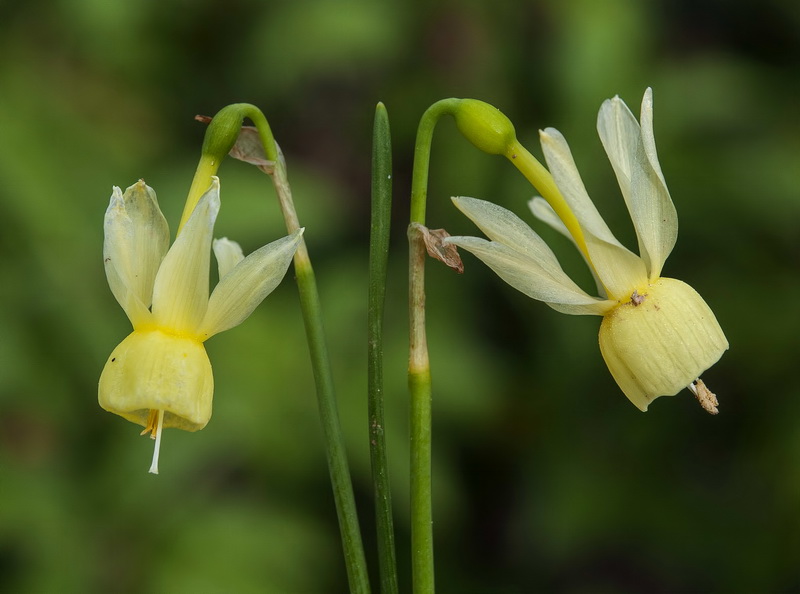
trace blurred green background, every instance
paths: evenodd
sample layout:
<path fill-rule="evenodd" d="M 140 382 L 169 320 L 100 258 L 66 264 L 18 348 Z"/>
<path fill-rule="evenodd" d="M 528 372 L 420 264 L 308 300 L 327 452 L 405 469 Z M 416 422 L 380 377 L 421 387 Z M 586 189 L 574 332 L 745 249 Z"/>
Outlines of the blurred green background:
<path fill-rule="evenodd" d="M 35 0 L 4 6 L 0 35 L 0 592 L 339 593 L 346 583 L 296 291 L 289 277 L 244 325 L 207 343 L 216 379 L 215 416 L 202 433 L 165 432 L 159 477 L 146 474 L 153 446 L 134 426 L 96 406 L 96 383 L 108 353 L 129 333 L 129 323 L 107 287 L 102 266 L 102 219 L 113 185 L 126 187 L 142 177 L 155 188 L 174 233 L 198 155 L 204 127 L 192 120 L 232 102 L 249 101 L 264 109 L 284 153 L 320 286 L 366 547 L 374 548 L 367 442 L 365 346 L 370 140 L 374 104 L 384 100 L 392 120 L 395 155 L 395 212 L 386 329 L 388 430 L 402 589 L 409 591 L 405 268 L 409 178 L 416 124 L 427 105 L 448 96 L 481 98 L 500 107 L 515 123 L 522 141 L 538 156 L 537 129 L 552 125 L 566 134 L 591 196 L 623 242 L 636 245 L 629 220 L 594 127 L 601 100 L 619 93 L 636 113 L 645 87 L 655 88 L 655 128 L 661 163 L 680 217 L 680 239 L 664 271 L 693 285 L 714 309 L 732 348 L 704 377 L 722 401 L 718 417 L 708 416 L 686 391 L 641 413 L 618 391 L 599 354 L 596 317 L 566 317 L 515 292 L 469 255 L 463 277 L 429 263 L 429 333 L 434 379 L 434 471 L 437 580 L 442 593 L 800 592 L 800 380 L 798 374 L 800 267 L 800 11 L 793 2 L 656 1 L 414 2 L 360 0 L 273 2 Z M 496 200 L 531 221 L 524 204 L 534 192 L 506 161 L 478 153 L 444 120 L 433 142 L 428 223 L 460 235 L 477 231 L 448 201 L 452 194 Z M 215 234 L 238 239 L 248 252 L 284 234 L 271 185 L 256 169 L 230 160 L 221 169 L 223 206 Z M 569 270 L 591 288 L 590 276 L 567 241 L 538 227 Z"/>

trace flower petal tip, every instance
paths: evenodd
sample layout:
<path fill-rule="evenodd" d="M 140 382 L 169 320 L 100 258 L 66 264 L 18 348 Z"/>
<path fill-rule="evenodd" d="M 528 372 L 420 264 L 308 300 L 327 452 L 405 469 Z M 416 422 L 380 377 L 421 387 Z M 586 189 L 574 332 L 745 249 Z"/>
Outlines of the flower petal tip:
<path fill-rule="evenodd" d="M 111 195 L 108 208 L 110 209 L 115 206 L 123 203 L 123 194 L 121 188 L 118 186 L 112 186 L 112 195 Z"/>
<path fill-rule="evenodd" d="M 450 199 L 457 208 L 464 213 L 467 214 L 465 209 L 469 209 L 471 205 L 482 201 L 475 198 L 464 196 L 454 196 Z"/>
<path fill-rule="evenodd" d="M 645 120 L 645 114 L 650 114 L 653 110 L 653 99 L 652 88 L 648 87 L 645 91 L 642 101 L 641 106 L 641 116 L 640 120 Z"/>

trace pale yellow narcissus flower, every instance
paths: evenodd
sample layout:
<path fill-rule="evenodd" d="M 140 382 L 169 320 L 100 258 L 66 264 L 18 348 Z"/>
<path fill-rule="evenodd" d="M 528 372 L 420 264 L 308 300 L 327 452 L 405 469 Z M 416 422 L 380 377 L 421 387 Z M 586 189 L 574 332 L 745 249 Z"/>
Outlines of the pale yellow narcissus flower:
<path fill-rule="evenodd" d="M 603 316 L 599 337 L 601 351 L 611 373 L 626 396 L 643 412 L 656 397 L 675 394 L 687 386 L 710 412 L 716 412 L 716 398 L 699 379 L 700 374 L 716 362 L 729 345 L 712 311 L 696 291 L 681 281 L 661 276 L 662 268 L 677 239 L 677 216 L 657 158 L 652 123 L 652 91 L 647 89 L 642 104 L 640 125 L 620 97 L 605 101 L 599 111 L 597 127 L 603 145 L 613 167 L 638 237 L 639 257 L 620 244 L 605 223 L 587 194 L 565 138 L 552 127 L 540 132 L 541 145 L 555 185 L 547 201 L 537 197 L 529 203 L 534 215 L 571 239 L 584 256 L 596 280 L 600 297 L 589 296 L 564 273 L 551 249 L 528 225 L 509 211 L 494 204 L 470 198 L 453 198 L 454 202 L 492 241 L 473 237 L 453 237 L 445 240 L 473 253 L 513 287 L 559 311 L 574 315 L 591 314 Z M 509 155 L 511 159 L 524 158 L 523 150 Z"/>
<path fill-rule="evenodd" d="M 213 229 L 220 205 L 218 179 L 214 177 L 210 188 L 200 199 L 170 248 L 168 224 L 160 211 L 155 192 L 141 180 L 123 192 L 115 186 L 105 217 L 104 264 L 110 288 L 133 325 L 133 332 L 116 347 L 107 360 L 99 382 L 99 402 L 101 407 L 142 426 L 157 442 L 150 472 L 158 473 L 158 456 L 162 428 L 171 427 L 194 431 L 204 428 L 211 416 L 213 389 L 212 369 L 203 342 L 212 336 L 240 324 L 281 281 L 301 238 L 302 230 L 262 247 L 245 258 L 239 245 L 226 239 L 212 241 L 219 267 L 219 282 L 209 298 L 209 271 Z"/>

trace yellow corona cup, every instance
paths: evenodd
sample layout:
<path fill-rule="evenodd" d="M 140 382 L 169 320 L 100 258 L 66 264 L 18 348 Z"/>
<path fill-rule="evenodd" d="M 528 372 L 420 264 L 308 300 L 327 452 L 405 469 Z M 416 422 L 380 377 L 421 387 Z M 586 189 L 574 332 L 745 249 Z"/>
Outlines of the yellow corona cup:
<path fill-rule="evenodd" d="M 598 133 L 613 167 L 638 237 L 639 256 L 626 249 L 612 234 L 587 193 L 564 137 L 552 127 L 539 133 L 549 173 L 515 140 L 508 143 L 504 154 L 543 191 L 544 198 L 536 197 L 529 203 L 534 215 L 574 241 L 592 271 L 598 288 L 598 298 L 587 294 L 564 273 L 551 249 L 525 222 L 509 211 L 494 204 L 470 198 L 453 198 L 454 203 L 490 238 L 452 237 L 445 240 L 472 252 L 514 288 L 566 314 L 603 316 L 599 337 L 601 351 L 611 373 L 626 396 L 643 412 L 659 396 L 675 394 L 687 386 L 709 412 L 716 412 L 716 399 L 698 377 L 718 360 L 729 345 L 711 309 L 694 289 L 683 282 L 661 276 L 662 268 L 677 239 L 677 216 L 658 161 L 652 127 L 652 91 L 646 90 L 642 104 L 640 124 L 619 97 L 604 102 L 598 116 Z"/>
<path fill-rule="evenodd" d="M 653 399 L 661 395 L 674 395 L 684 388 L 692 385 L 700 375 L 717 361 L 728 345 L 714 314 L 702 298 L 692 287 L 676 279 L 661 278 L 647 285 L 644 294 L 637 294 L 630 300 L 614 308 L 604 316 L 599 333 L 600 349 L 609 369 L 622 390 L 643 411 Z"/>
<path fill-rule="evenodd" d="M 162 428 L 173 427 L 190 431 L 202 429 L 211 418 L 213 389 L 212 369 L 203 342 L 212 336 L 240 324 L 281 281 L 301 238 L 302 230 L 262 247 L 245 258 L 238 244 L 226 239 L 212 241 L 213 228 L 220 206 L 218 179 L 213 177 L 211 187 L 199 200 L 170 248 L 168 227 L 159 207 L 155 192 L 141 180 L 123 192 L 115 186 L 105 217 L 104 264 L 110 288 L 131 321 L 133 332 L 116 347 L 107 360 L 99 381 L 99 402 L 102 408 L 142 426 L 157 441 L 151 472 L 158 472 L 158 454 Z M 212 246 L 219 265 L 219 282 L 209 297 L 209 271 Z"/>

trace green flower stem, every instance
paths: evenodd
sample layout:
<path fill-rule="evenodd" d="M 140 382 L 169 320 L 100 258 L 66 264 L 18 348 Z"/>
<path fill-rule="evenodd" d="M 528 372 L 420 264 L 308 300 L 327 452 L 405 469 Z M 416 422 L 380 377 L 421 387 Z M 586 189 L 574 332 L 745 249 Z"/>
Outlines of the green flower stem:
<path fill-rule="evenodd" d="M 410 224 L 408 233 L 409 241 L 409 302 L 410 336 L 408 378 L 410 397 L 411 471 L 411 535 L 412 557 L 412 589 L 415 594 L 434 594 L 434 582 L 433 533 L 432 525 L 431 418 L 431 378 L 425 326 L 425 268 L 426 250 L 419 232 L 414 228 L 413 223 L 424 225 L 425 220 L 428 174 L 433 131 L 438 120 L 443 114 L 452 114 L 458 103 L 457 99 L 446 99 L 433 104 L 422 116 L 417 132 L 412 179 Z"/>
<path fill-rule="evenodd" d="M 191 185 L 176 235 L 180 234 L 181 230 L 189 219 L 195 207 L 204 193 L 208 190 L 211 184 L 211 177 L 216 174 L 222 159 L 218 159 L 206 154 L 202 154 Z"/>
<path fill-rule="evenodd" d="M 516 139 L 507 148 L 504 155 L 524 176 L 539 192 L 550 205 L 567 228 L 574 239 L 579 249 L 587 259 L 590 259 L 584 235 L 577 219 L 559 189 L 549 171 Z"/>
<path fill-rule="evenodd" d="M 360 532 L 354 496 L 339 418 L 321 314 L 321 307 L 314 273 L 305 241 L 301 240 L 294 257 L 295 273 L 317 391 L 318 404 L 323 431 L 330 476 L 340 529 L 351 594 L 369 594 L 370 588 L 365 556 Z M 243 118 L 248 117 L 257 128 L 267 159 L 274 164 L 271 175 L 289 234 L 300 228 L 287 177 L 286 167 L 265 117 L 259 109 L 249 104 L 234 104 L 222 109 L 212 120 L 207 131 L 203 147 L 203 159 L 220 161 L 230 150 L 237 139 Z"/>
<path fill-rule="evenodd" d="M 392 187 L 391 139 L 388 115 L 383 103 L 379 103 L 376 109 L 373 133 L 371 227 L 370 241 L 368 307 L 368 411 L 371 461 L 373 481 L 381 594 L 398 594 L 398 587 L 393 521 L 385 435 L 382 329 L 385 299 L 391 213 Z"/>
<path fill-rule="evenodd" d="M 434 573 L 432 513 L 431 414 L 432 386 L 425 328 L 425 310 L 424 271 L 426 252 L 423 241 L 415 230 L 409 229 L 410 257 L 409 281 L 410 285 L 410 340 L 408 381 L 410 397 L 411 504 L 412 591 L 416 594 L 434 593 Z"/>
<path fill-rule="evenodd" d="M 306 245 L 303 239 L 294 256 L 295 271 L 317 392 L 319 411 L 327 448 L 327 457 L 340 528 L 351 594 L 368 594 L 370 590 L 365 556 L 360 531 L 352 485 L 338 412 L 322 319 L 321 306 L 314 273 Z M 272 178 L 289 234 L 300 227 L 293 202 L 285 165 L 282 158 L 275 153 L 275 160 L 267 150 L 267 157 L 275 162 Z M 266 146 L 265 138 L 258 121 L 254 120 Z"/>

